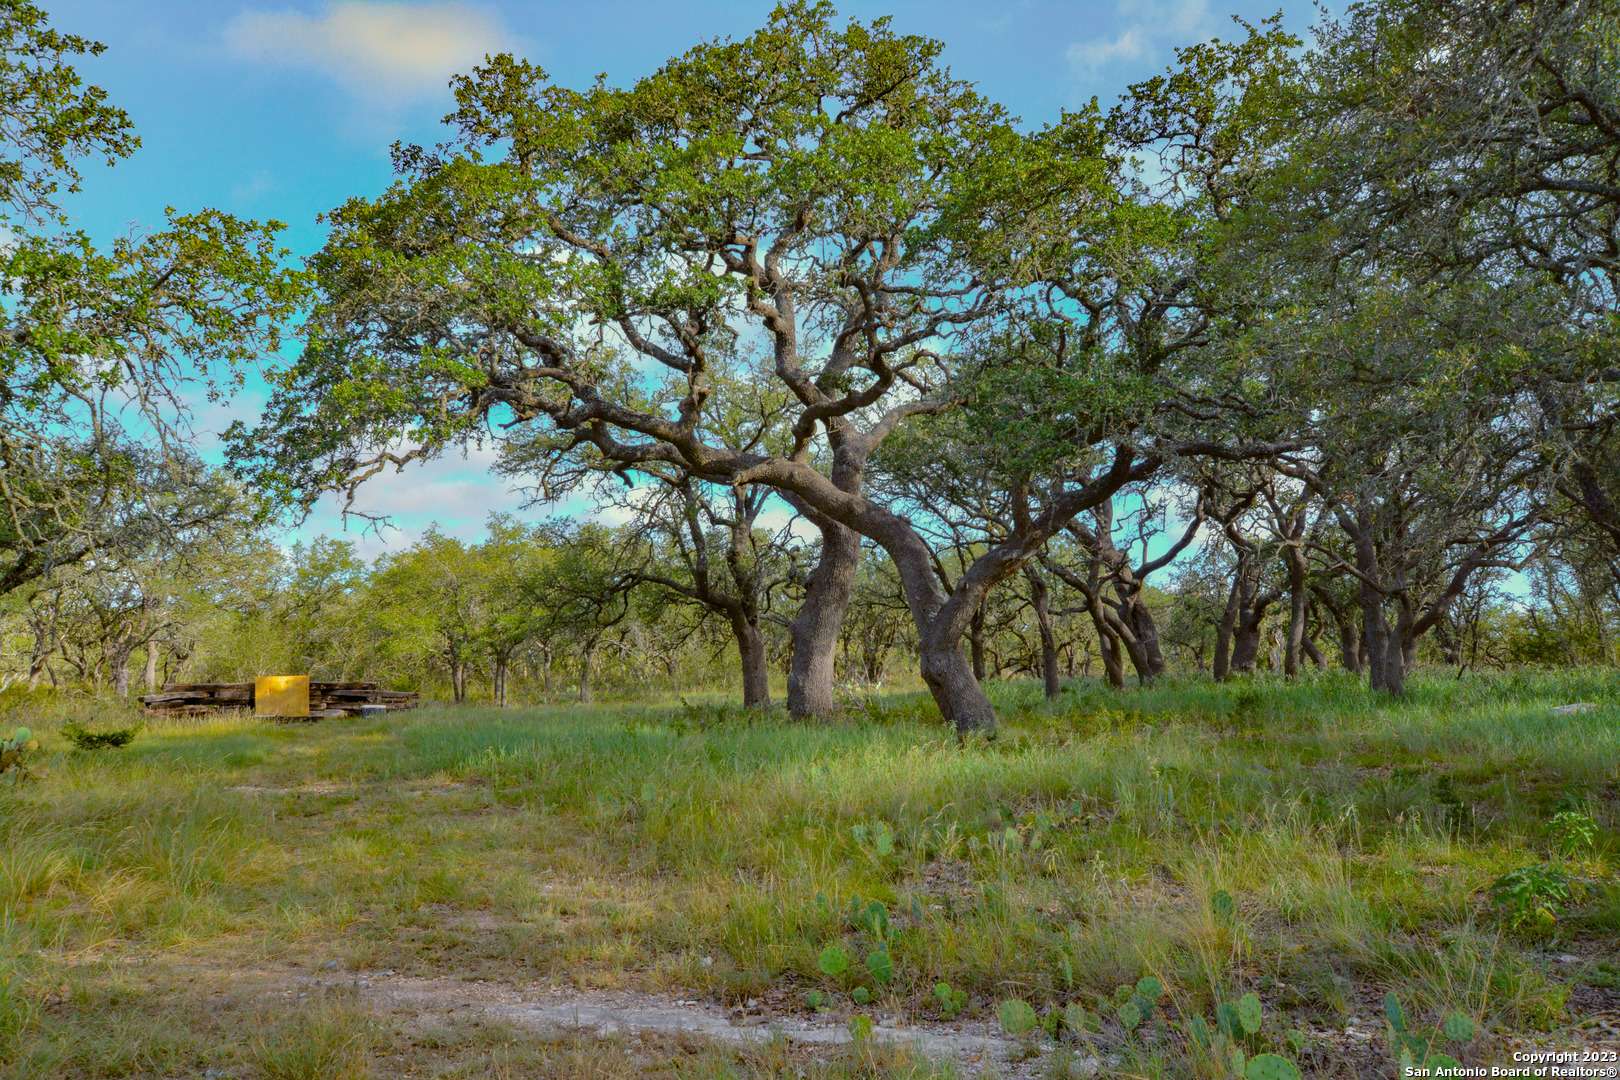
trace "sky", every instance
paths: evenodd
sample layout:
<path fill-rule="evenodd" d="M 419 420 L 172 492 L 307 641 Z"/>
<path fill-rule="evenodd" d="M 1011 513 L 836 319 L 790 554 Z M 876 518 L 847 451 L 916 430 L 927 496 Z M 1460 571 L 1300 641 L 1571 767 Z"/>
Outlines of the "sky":
<path fill-rule="evenodd" d="M 40 0 L 58 28 L 104 41 L 108 52 L 79 65 L 84 76 L 130 113 L 143 145 L 134 157 L 106 170 L 87 162 L 84 191 L 69 207 L 80 225 L 102 239 L 159 225 L 166 205 L 189 211 L 206 206 L 287 223 L 286 243 L 300 257 L 318 249 L 325 233 L 317 217 L 352 196 L 377 194 L 390 181 L 389 148 L 397 141 L 431 144 L 443 138 L 448 78 L 494 52 L 509 51 L 539 63 L 559 83 L 578 86 L 603 73 L 611 84 L 626 85 L 701 40 L 744 36 L 766 19 L 770 2 L 607 0 L 594 4 L 539 2 L 404 2 L 400 0 Z M 891 15 L 897 30 L 939 38 L 947 65 L 1034 127 L 1097 96 L 1106 107 L 1128 83 L 1155 74 L 1172 61 L 1175 46 L 1235 33 L 1233 15 L 1253 21 L 1282 9 L 1287 27 L 1303 34 L 1316 16 L 1310 2 L 1267 0 L 1002 0 L 842 0 L 840 13 L 865 19 Z M 393 527 L 379 534 L 343 521 L 333 500 L 324 501 L 294 536 L 345 535 L 368 557 L 408 544 L 431 525 L 469 540 L 480 534 L 490 511 L 517 512 L 524 498 L 490 473 L 493 452 L 446 459 L 373 480 L 362 493 L 361 508 L 390 516 Z M 264 400 L 262 385 L 253 381 L 231 401 L 199 411 L 204 447 L 235 417 L 252 418 Z M 528 511 L 530 517 L 590 509 L 569 505 Z"/>

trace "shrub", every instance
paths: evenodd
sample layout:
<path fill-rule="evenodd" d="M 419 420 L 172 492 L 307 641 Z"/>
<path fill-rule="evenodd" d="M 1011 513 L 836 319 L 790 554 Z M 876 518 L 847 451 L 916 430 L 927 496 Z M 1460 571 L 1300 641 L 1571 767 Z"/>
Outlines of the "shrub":
<path fill-rule="evenodd" d="M 1570 878 L 1565 871 L 1548 863 L 1520 868 L 1501 876 L 1491 886 L 1491 899 L 1503 913 L 1511 928 L 1516 930 L 1537 927 L 1546 928 L 1556 923 L 1564 905 L 1570 901 L 1572 894 Z"/>
<path fill-rule="evenodd" d="M 129 744 L 140 731 L 139 725 L 102 731 L 92 731 L 77 723 L 68 723 L 61 728 L 62 734 L 80 750 L 94 750 L 104 748 L 120 748 Z"/>
<path fill-rule="evenodd" d="M 1555 814 L 1549 823 L 1549 832 L 1560 854 L 1566 857 L 1572 858 L 1595 847 L 1598 826 L 1592 817 L 1578 809 L 1564 809 Z"/>
<path fill-rule="evenodd" d="M 935 984 L 933 994 L 942 1016 L 947 1019 L 953 1018 L 961 1012 L 967 1003 L 967 995 L 965 991 L 951 987 L 949 983 L 942 981 Z"/>
<path fill-rule="evenodd" d="M 1007 999 L 1000 1003 L 997 1011 L 1000 1025 L 1007 1034 L 1017 1037 L 1032 1033 L 1039 1025 L 1039 1018 L 1032 1006 L 1021 999 Z"/>

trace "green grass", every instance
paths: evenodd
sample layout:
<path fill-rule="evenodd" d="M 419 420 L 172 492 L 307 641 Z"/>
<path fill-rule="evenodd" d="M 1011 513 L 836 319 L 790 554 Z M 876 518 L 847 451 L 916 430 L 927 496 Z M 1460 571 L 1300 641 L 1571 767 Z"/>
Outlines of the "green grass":
<path fill-rule="evenodd" d="M 1458 1010 L 1484 1026 L 1465 1061 L 1503 1061 L 1509 1037 L 1567 1032 L 1613 967 L 1554 962 L 1551 953 L 1613 958 L 1619 930 L 1620 688 L 1609 671 L 1416 681 L 1405 701 L 1378 700 L 1346 678 L 1220 686 L 1187 680 L 1121 693 L 1079 683 L 1049 706 L 1031 684 L 993 687 L 1005 726 L 997 741 L 957 744 L 921 695 L 880 698 L 848 723 L 812 727 L 716 707 L 424 711 L 385 719 L 273 727 L 249 719 L 149 724 L 129 748 L 73 752 L 49 717 L 36 722 L 48 775 L 19 787 L 0 782 L 0 1075 L 191 1076 L 217 1066 L 244 1076 L 365 1076 L 401 1044 L 351 1003 L 312 1005 L 234 1031 L 188 987 L 204 972 L 315 966 L 704 994 L 729 1001 L 770 995 L 789 1007 L 814 988 L 845 1010 L 856 985 L 868 985 L 880 1009 L 926 1021 L 939 1015 L 932 987 L 942 980 L 968 993 L 968 1015 L 989 1016 L 1008 997 L 1048 1010 L 1075 1001 L 1104 1018 L 1093 1048 L 1119 1055 L 1125 1075 L 1206 1075 L 1176 1027 L 1129 1037 L 1112 1021 L 1114 988 L 1151 973 L 1165 984 L 1171 1018 L 1213 1017 L 1216 1003 L 1258 992 L 1281 1034 L 1298 1027 L 1322 1076 L 1344 1052 L 1324 1036 L 1354 1017 L 1373 1024 L 1392 990 L 1425 1025 Z M 498 1057 L 517 1075 L 632 1075 L 666 1066 L 702 1075 L 802 1070 L 795 1056 L 674 1049 L 655 1061 L 568 1040 L 526 1043 L 494 1035 L 477 1045 L 419 1045 L 406 1059 L 496 1075 Z M 1596 818 L 1597 842 L 1568 862 L 1583 891 L 1555 925 L 1510 933 L 1485 894 L 1503 872 L 1556 858 L 1546 822 L 1572 804 Z M 886 911 L 893 980 L 878 985 L 862 963 L 878 938 L 857 914 L 876 900 Z M 822 974 L 817 955 L 836 942 L 856 961 L 842 977 Z M 907 1073 L 908 1063 L 844 1062 L 832 1072 Z M 245 1018 L 272 1005 L 234 985 Z M 1236 918 L 1219 918 L 1210 898 L 1223 890 L 1235 899 Z M 1553 717 L 1551 705 L 1596 701 L 1595 711 Z"/>

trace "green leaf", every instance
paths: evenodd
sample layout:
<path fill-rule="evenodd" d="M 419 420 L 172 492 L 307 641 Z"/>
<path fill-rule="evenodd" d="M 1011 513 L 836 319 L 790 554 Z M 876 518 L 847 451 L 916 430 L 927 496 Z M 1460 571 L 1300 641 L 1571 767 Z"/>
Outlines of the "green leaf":
<path fill-rule="evenodd" d="M 871 1017 L 864 1015 L 855 1015 L 849 1021 L 849 1030 L 853 1039 L 857 1043 L 863 1043 L 872 1037 L 875 1025 Z"/>
<path fill-rule="evenodd" d="M 1451 1056 L 1441 1053 L 1434 1053 L 1426 1056 L 1423 1065 L 1432 1071 L 1440 1068 L 1451 1069 L 1456 1069 L 1460 1067 L 1460 1062 Z"/>
<path fill-rule="evenodd" d="M 1250 1035 L 1257 1034 L 1262 1026 L 1263 1012 L 1260 1000 L 1255 993 L 1249 992 L 1239 999 L 1236 1007 L 1238 1020 L 1244 1033 Z"/>
<path fill-rule="evenodd" d="M 1302 1074 L 1295 1065 L 1279 1055 L 1268 1053 L 1255 1056 L 1248 1061 L 1243 1074 L 1245 1080 L 1302 1080 Z"/>
<path fill-rule="evenodd" d="M 1212 1032 L 1203 1017 L 1194 1015 L 1186 1026 L 1189 1036 L 1196 1045 L 1202 1048 L 1208 1048 L 1213 1040 Z"/>
<path fill-rule="evenodd" d="M 1455 1042 L 1464 1043 L 1471 1041 L 1476 1036 L 1476 1025 L 1471 1018 L 1459 1012 L 1452 1012 L 1446 1018 L 1443 1025 L 1443 1029 L 1447 1037 Z"/>
<path fill-rule="evenodd" d="M 1216 1012 L 1217 1026 L 1219 1030 L 1231 1038 L 1236 1039 L 1241 1033 L 1241 1027 L 1236 1006 L 1229 1002 L 1222 1002 L 1217 1005 Z"/>
<path fill-rule="evenodd" d="M 1117 1011 L 1117 1017 L 1124 1028 L 1128 1031 L 1132 1031 L 1139 1026 L 1143 1018 L 1142 1010 L 1136 1000 L 1132 999 L 1119 1007 Z"/>
<path fill-rule="evenodd" d="M 1083 1033 L 1093 1030 L 1095 1026 L 1092 1014 L 1082 1006 L 1072 1001 L 1064 1007 L 1063 1018 L 1065 1027 L 1076 1034 Z"/>
<path fill-rule="evenodd" d="M 851 993 L 851 997 L 855 1004 L 863 1006 L 869 1004 L 872 999 L 872 993 L 868 987 L 860 986 L 854 989 Z"/>
<path fill-rule="evenodd" d="M 818 958 L 818 967 L 824 974 L 835 978 L 845 973 L 850 965 L 850 958 L 843 948 L 835 944 L 827 946 L 820 954 Z"/>
<path fill-rule="evenodd" d="M 1136 993 L 1146 1001 L 1156 1003 L 1163 995 L 1164 989 L 1160 980 L 1152 976 L 1145 976 L 1136 983 Z"/>
<path fill-rule="evenodd" d="M 1228 924 L 1232 922 L 1235 916 L 1235 902 L 1231 894 L 1225 890 L 1218 890 L 1211 896 L 1211 909 L 1219 921 Z"/>
<path fill-rule="evenodd" d="M 999 1004 L 997 1013 L 1001 1028 L 1010 1035 L 1019 1036 L 1032 1032 L 1039 1024 L 1039 1019 L 1034 1009 L 1026 1002 L 1020 999 L 1006 999 Z"/>

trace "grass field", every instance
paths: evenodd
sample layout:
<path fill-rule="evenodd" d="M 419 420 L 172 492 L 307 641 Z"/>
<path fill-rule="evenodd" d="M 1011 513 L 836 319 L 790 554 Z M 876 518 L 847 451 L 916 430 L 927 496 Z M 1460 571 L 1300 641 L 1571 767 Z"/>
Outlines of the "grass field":
<path fill-rule="evenodd" d="M 1030 1075 L 1060 1075 L 1100 1059 L 1108 1076 L 1233 1076 L 1229 1044 L 1293 1059 L 1307 1076 L 1395 1076 L 1385 995 L 1396 994 L 1408 1033 L 1469 1064 L 1505 1063 L 1513 1048 L 1615 1045 L 1620 1027 L 1620 689 L 1612 673 L 1417 679 L 1406 701 L 1376 700 L 1347 679 L 1217 686 L 1191 680 L 1120 693 L 1076 683 L 1052 706 L 1029 684 L 993 688 L 1005 725 L 997 741 L 957 744 L 920 696 L 877 698 L 843 724 L 811 727 L 716 706 L 423 710 L 375 721 L 153 723 L 126 749 L 73 751 L 48 720 L 35 721 L 46 776 L 0 787 L 0 1077 L 165 1077 L 950 1075 L 954 1068 L 866 1044 L 816 1053 L 779 1041 L 741 1049 L 688 1038 L 605 1039 L 541 1032 L 434 1008 L 377 1007 L 362 988 L 389 979 L 638 992 L 794 1015 L 903 1017 L 916 1024 L 1003 1017 L 1017 1032 L 1029 1006 L 1062 1048 L 1029 1051 Z M 1220 1031 L 1221 1006 L 1253 993 L 1265 1009 L 1259 1031 L 1200 1040 L 1198 1026 Z M 1522 868 L 1516 894 L 1493 898 L 1491 884 Z M 1579 700 L 1598 708 L 1556 716 L 1551 707 Z"/>

